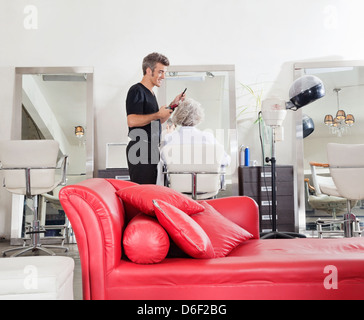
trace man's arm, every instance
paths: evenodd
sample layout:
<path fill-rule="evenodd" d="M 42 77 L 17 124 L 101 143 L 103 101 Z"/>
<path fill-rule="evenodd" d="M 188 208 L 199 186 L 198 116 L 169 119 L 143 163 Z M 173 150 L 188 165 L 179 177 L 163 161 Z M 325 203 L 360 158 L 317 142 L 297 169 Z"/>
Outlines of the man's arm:
<path fill-rule="evenodd" d="M 130 128 L 137 127 L 142 127 L 146 125 L 147 125 L 153 121 L 160 119 L 161 123 L 164 123 L 170 116 L 173 110 L 167 109 L 166 110 L 166 106 L 164 106 L 160 108 L 160 109 L 157 113 L 149 114 L 143 115 L 145 114 L 131 114 L 127 116 L 127 121 L 128 125 Z"/>

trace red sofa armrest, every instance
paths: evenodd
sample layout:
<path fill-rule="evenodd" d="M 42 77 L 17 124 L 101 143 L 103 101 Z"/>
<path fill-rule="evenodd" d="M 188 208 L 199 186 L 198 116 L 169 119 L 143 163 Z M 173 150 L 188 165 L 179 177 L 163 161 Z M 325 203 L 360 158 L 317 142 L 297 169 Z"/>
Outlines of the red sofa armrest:
<path fill-rule="evenodd" d="M 115 266 L 119 264 L 122 254 L 122 232 L 125 223 L 124 219 L 125 215 L 124 208 L 121 202 L 115 193 L 115 188 L 110 182 L 105 179 L 90 179 L 74 185 L 67 186 L 61 189 L 59 196 L 60 201 L 75 233 L 77 242 L 79 248 L 82 270 L 84 299 L 105 299 L 105 278 L 106 274 L 112 271 Z"/>
<path fill-rule="evenodd" d="M 249 232 L 253 235 L 254 239 L 260 239 L 259 222 L 259 208 L 256 202 L 251 198 L 243 196 L 237 197 L 232 197 L 210 200 L 206 201 L 212 206 L 219 212 L 227 218 L 240 226 Z"/>

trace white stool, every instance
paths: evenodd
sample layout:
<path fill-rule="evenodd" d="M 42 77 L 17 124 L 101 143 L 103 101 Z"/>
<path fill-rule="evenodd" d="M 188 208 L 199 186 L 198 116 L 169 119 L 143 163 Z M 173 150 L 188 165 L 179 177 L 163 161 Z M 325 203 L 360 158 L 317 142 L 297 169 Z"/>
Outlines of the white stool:
<path fill-rule="evenodd" d="M 73 283 L 74 261 L 71 257 L 53 256 L 34 256 L 32 257 L 4 258 L 0 258 L 0 300 L 73 300 Z"/>

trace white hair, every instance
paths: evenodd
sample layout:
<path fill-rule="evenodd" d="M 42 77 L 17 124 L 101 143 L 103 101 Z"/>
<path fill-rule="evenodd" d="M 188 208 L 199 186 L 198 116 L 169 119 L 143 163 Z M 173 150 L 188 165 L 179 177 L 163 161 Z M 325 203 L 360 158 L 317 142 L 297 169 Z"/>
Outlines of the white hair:
<path fill-rule="evenodd" d="M 204 118 L 204 111 L 202 108 L 200 103 L 190 98 L 186 98 L 182 103 L 181 101 L 179 105 L 176 109 L 173 116 L 173 121 L 175 125 L 186 126 L 195 126 L 202 122 Z"/>

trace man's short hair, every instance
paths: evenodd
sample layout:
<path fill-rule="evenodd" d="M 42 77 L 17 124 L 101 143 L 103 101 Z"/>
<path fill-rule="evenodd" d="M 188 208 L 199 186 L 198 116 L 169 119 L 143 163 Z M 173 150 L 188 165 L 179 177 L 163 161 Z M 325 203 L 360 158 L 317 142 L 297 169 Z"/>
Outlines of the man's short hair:
<path fill-rule="evenodd" d="M 170 63 L 167 57 L 159 53 L 158 53 L 155 52 L 150 54 L 143 59 L 143 66 L 142 64 L 143 71 L 143 75 L 145 75 L 147 70 L 147 68 L 150 68 L 154 73 L 155 68 L 157 63 L 160 63 L 165 66 L 169 66 Z"/>

